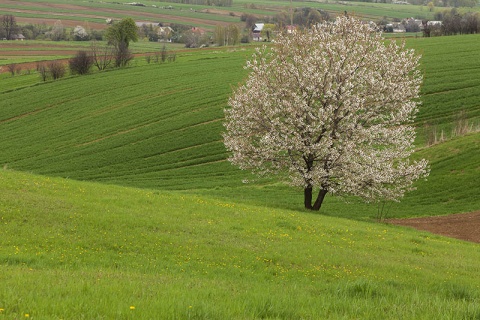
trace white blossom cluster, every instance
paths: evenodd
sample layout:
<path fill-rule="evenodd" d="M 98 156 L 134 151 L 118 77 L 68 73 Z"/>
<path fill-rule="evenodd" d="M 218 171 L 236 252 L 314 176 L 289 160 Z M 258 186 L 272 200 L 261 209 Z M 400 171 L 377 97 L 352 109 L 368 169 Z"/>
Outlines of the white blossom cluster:
<path fill-rule="evenodd" d="M 408 157 L 412 154 L 415 131 L 412 123 L 418 108 L 418 99 L 422 76 L 417 68 L 420 57 L 402 45 L 397 45 L 394 41 L 388 42 L 371 26 L 349 17 L 339 17 L 333 22 L 327 22 L 310 30 L 279 36 L 272 47 L 259 48 L 245 67 L 251 71 L 245 83 L 234 90 L 225 113 L 226 117 L 224 140 L 226 148 L 233 153 L 229 160 L 243 169 L 249 169 L 259 174 L 281 173 L 288 177 L 293 185 L 309 188 L 315 187 L 330 193 L 357 195 L 368 201 L 380 199 L 399 200 L 416 179 L 429 176 L 427 160 L 409 162 Z"/>
<path fill-rule="evenodd" d="M 84 27 L 80 26 L 77 25 L 74 29 L 73 32 L 74 37 L 75 37 L 82 40 L 87 38 L 88 36 L 88 34 Z"/>

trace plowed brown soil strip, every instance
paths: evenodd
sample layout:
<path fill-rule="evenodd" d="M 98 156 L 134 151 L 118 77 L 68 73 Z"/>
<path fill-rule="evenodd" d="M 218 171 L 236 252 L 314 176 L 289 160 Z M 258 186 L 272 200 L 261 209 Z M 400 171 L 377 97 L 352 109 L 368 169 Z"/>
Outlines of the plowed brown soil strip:
<path fill-rule="evenodd" d="M 419 230 L 428 231 L 437 234 L 450 237 L 473 242 L 480 243 L 480 211 L 463 214 L 455 214 L 446 216 L 430 217 L 406 219 L 388 219 L 387 223 L 412 227 Z"/>
<path fill-rule="evenodd" d="M 68 55 L 73 56 L 79 51 L 77 50 L 31 50 L 29 51 L 16 51 L 4 52 L 1 54 L 3 57 L 12 56 L 49 56 Z"/>

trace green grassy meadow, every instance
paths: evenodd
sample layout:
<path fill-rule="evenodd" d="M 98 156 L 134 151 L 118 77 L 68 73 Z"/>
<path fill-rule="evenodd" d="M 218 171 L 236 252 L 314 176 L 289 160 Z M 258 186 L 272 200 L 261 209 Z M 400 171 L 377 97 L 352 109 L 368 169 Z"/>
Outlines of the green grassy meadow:
<path fill-rule="evenodd" d="M 1 203 L 0 272 L 0 319 L 19 319 L 27 317 L 34 319 L 350 319 L 479 319 L 480 281 L 478 277 L 480 253 L 477 245 L 395 226 L 237 203 L 204 196 L 186 196 L 176 192 L 130 188 L 39 176 L 2 169 L 0 173 Z"/>
<path fill-rule="evenodd" d="M 443 126 L 455 123 L 459 114 L 463 111 L 472 124 L 478 125 L 480 117 L 480 104 L 478 96 L 480 89 L 480 63 L 475 54 L 480 48 L 480 39 L 477 35 L 460 37 L 407 39 L 407 45 L 416 49 L 422 56 L 421 62 L 424 73 L 424 83 L 422 89 L 422 106 L 418 115 L 418 123 Z"/>
<path fill-rule="evenodd" d="M 271 179 L 259 179 L 247 185 L 241 181 L 252 177 L 229 164 L 221 138 L 224 107 L 233 88 L 247 76 L 243 67 L 254 48 L 233 48 L 179 52 L 175 63 L 153 64 L 139 63 L 127 68 L 42 82 L 36 73 L 0 77 L 0 175 L 0 319 L 410 319 L 480 319 L 479 245 L 377 222 L 377 205 L 329 196 L 320 214 L 302 210 L 302 192 Z M 407 40 L 407 44 L 422 53 L 422 69 L 425 75 L 421 106 L 417 121 L 419 132 L 415 156 L 430 159 L 432 173 L 428 180 L 417 182 L 418 190 L 407 195 L 401 203 L 388 205 L 388 217 L 407 217 L 441 215 L 479 210 L 480 133 L 473 129 L 479 118 L 480 61 L 474 58 L 480 48 L 479 35 Z M 465 115 L 472 128 L 468 133 L 451 134 L 458 124 L 459 114 Z M 445 131 L 445 141 L 428 146 L 428 137 L 434 127 Z"/>

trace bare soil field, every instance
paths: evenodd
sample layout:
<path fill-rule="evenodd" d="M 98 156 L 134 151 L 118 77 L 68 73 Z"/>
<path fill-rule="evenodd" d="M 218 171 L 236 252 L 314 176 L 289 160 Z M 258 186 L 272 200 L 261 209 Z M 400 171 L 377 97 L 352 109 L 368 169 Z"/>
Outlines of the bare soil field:
<path fill-rule="evenodd" d="M 7 52 L 0 54 L 3 56 L 53 56 L 66 55 L 70 55 L 72 56 L 76 54 L 78 50 L 32 50 L 30 51 L 17 51 Z"/>
<path fill-rule="evenodd" d="M 456 214 L 445 216 L 404 219 L 388 219 L 386 223 L 412 227 L 419 230 L 422 230 L 445 236 L 473 242 L 480 243 L 480 211 L 462 214 Z"/>

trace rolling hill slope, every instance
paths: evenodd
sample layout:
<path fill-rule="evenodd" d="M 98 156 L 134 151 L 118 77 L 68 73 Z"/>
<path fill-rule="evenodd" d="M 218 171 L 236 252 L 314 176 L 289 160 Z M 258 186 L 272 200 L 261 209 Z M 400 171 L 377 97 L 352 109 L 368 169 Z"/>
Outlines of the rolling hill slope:
<path fill-rule="evenodd" d="M 480 35 L 475 35 L 411 39 L 407 40 L 407 45 L 414 48 L 422 57 L 421 62 L 424 73 L 424 83 L 422 89 L 422 104 L 417 119 L 421 126 L 427 124 L 431 126 L 438 126 L 438 131 L 445 129 L 445 135 L 450 136 L 452 130 L 460 118 L 468 119 L 470 123 L 478 128 L 480 124 L 480 61 L 477 57 L 480 50 Z"/>
<path fill-rule="evenodd" d="M 0 91 L 0 171 L 0 319 L 280 319 L 439 319 L 480 319 L 479 245 L 404 228 L 371 222 L 377 207 L 358 203 L 354 198 L 348 205 L 335 198 L 329 198 L 321 215 L 299 211 L 299 193 L 272 180 L 243 185 L 241 181 L 247 175 L 228 164 L 221 140 L 223 109 L 232 87 L 245 76 L 242 66 L 250 51 L 199 52 L 181 56 L 176 63 L 130 68 Z M 403 216 L 445 214 L 479 209 L 480 135 L 477 131 L 418 151 L 416 156 L 431 159 L 432 175 L 401 203 L 390 208 L 390 215 Z M 440 69 L 441 56 L 432 59 L 425 48 L 424 67 L 426 71 L 425 95 L 443 94 L 445 98 L 431 104 L 425 100 L 418 123 L 434 120 L 445 128 L 454 126 L 456 113 L 464 107 L 471 120 L 478 118 L 478 104 L 456 103 L 459 97 L 448 95 L 462 89 L 463 74 L 456 72 L 461 63 L 446 64 Z M 443 87 L 433 78 L 447 69 L 452 83 Z M 420 41 L 410 45 L 432 44 L 431 52 L 437 52 L 447 42 Z M 472 87 L 478 86 L 472 76 Z"/>
<path fill-rule="evenodd" d="M 196 51 L 179 57 L 176 63 L 136 67 L 18 88 L 0 93 L 0 165 L 13 169 L 54 176 L 147 188 L 186 190 L 195 193 L 210 193 L 220 197 L 234 197 L 241 201 L 279 207 L 300 208 L 299 192 L 280 185 L 272 185 L 272 181 L 261 181 L 251 186 L 242 184 L 242 180 L 250 177 L 228 163 L 221 138 L 223 113 L 231 88 L 243 79 L 247 73 L 241 68 L 252 51 L 240 48 L 232 51 Z M 426 139 L 425 124 L 450 132 L 455 128 L 457 115 L 464 110 L 471 123 L 478 123 L 480 108 L 480 77 L 471 76 L 480 70 L 480 60 L 473 59 L 480 46 L 479 35 L 430 39 L 412 39 L 407 43 L 423 53 L 422 64 L 425 74 L 423 103 L 418 118 L 420 146 Z M 470 193 L 480 188 L 477 176 L 479 151 L 478 134 L 454 140 L 452 147 L 433 149 L 439 154 L 433 157 L 431 182 L 419 183 L 420 192 L 410 194 L 401 206 L 393 205 L 392 212 L 397 216 L 446 214 L 480 209 L 479 199 Z M 351 210 L 337 200 L 329 200 L 324 213 L 348 216 Z M 360 206 L 368 217 L 374 216 L 375 206 Z M 449 158 L 452 149 L 458 149 L 463 158 Z M 444 185 L 457 186 L 449 196 Z M 450 172 L 466 172 L 461 177 Z M 421 152 L 430 158 L 429 150 Z M 464 90 L 469 90 L 470 94 L 463 96 Z M 456 51 L 461 58 L 454 60 Z M 469 186 L 462 191 L 462 185 Z"/>
<path fill-rule="evenodd" d="M 69 178 L 102 181 L 148 187 L 177 188 L 194 188 L 204 184 L 204 176 L 209 174 L 212 185 L 221 185 L 226 172 L 236 174 L 225 160 L 225 153 L 221 139 L 223 109 L 232 85 L 237 83 L 242 77 L 241 67 L 244 63 L 247 53 L 242 51 L 234 53 L 209 53 L 204 60 L 200 54 L 197 59 L 170 64 L 154 65 L 68 79 L 26 88 L 3 94 L 0 110 L 0 124 L 4 142 L 1 163 L 20 170 L 28 170 L 44 174 L 65 176 Z"/>
<path fill-rule="evenodd" d="M 9 319 L 29 318 L 40 319 L 285 319 L 399 319 L 438 319 L 439 315 L 449 319 L 478 319 L 480 312 L 478 303 L 480 290 L 478 245 L 393 226 L 241 204 L 207 197 L 189 196 L 174 192 L 129 188 L 40 176 L 0 169 L 0 316 Z"/>

